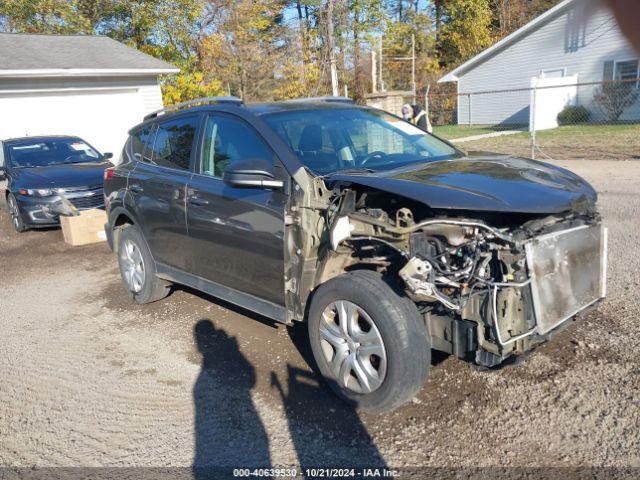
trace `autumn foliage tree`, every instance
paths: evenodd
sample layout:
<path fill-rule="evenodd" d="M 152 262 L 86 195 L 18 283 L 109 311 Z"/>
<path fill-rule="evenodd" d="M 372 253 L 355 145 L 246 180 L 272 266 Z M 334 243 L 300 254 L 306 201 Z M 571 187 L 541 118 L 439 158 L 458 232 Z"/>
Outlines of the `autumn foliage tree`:
<path fill-rule="evenodd" d="M 455 63 L 461 59 L 467 59 L 487 48 L 493 43 L 492 21 L 492 13 L 489 0 L 448 0 L 444 5 L 444 14 L 445 20 L 443 24 L 440 41 L 442 42 L 442 61 L 446 64 Z"/>
<path fill-rule="evenodd" d="M 178 66 L 182 73 L 162 79 L 165 103 L 170 104 L 201 96 L 232 94 L 247 100 L 272 100 L 329 94 L 337 80 L 340 94 L 345 90 L 359 101 L 371 90 L 371 52 L 383 49 L 382 79 L 387 89 L 411 89 L 411 62 L 406 60 L 412 53 L 412 38 L 415 38 L 416 89 L 423 93 L 444 71 L 455 67 L 557 3 L 560 0 L 330 0 L 121 0 L 0 0 L 0 31 L 65 34 L 104 34 Z"/>

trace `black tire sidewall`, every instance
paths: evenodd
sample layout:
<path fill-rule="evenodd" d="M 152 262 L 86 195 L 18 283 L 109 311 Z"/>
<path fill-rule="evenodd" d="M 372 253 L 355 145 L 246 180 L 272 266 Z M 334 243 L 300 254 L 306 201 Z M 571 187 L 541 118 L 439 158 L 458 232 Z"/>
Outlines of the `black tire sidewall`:
<path fill-rule="evenodd" d="M 154 261 L 147 244 L 139 228 L 134 225 L 127 225 L 120 232 L 117 251 L 118 262 L 122 280 L 129 296 L 138 303 L 145 304 L 157 300 L 156 296 L 157 284 L 159 280 L 156 275 L 155 261 Z M 145 271 L 145 279 L 141 291 L 136 293 L 131 291 L 123 273 L 122 258 L 121 254 L 123 246 L 127 240 L 133 242 L 141 253 L 143 264 Z"/>
<path fill-rule="evenodd" d="M 418 392 L 427 376 L 430 362 L 431 349 L 425 325 L 414 304 L 409 299 L 398 294 L 374 271 L 355 271 L 335 278 L 320 286 L 313 297 L 309 312 L 308 325 L 310 342 L 318 368 L 333 390 L 346 401 L 358 408 L 375 413 L 392 410 L 412 399 Z M 345 389 L 337 383 L 321 349 L 319 326 L 322 313 L 327 306 L 337 300 L 347 300 L 363 308 L 371 317 L 382 336 L 387 356 L 387 370 L 384 382 L 378 389 L 368 394 L 360 394 Z"/>

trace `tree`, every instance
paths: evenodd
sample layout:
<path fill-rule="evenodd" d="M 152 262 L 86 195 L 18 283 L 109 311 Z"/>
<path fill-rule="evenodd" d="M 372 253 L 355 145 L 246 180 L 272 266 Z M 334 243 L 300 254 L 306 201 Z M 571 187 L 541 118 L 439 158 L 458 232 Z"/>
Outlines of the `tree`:
<path fill-rule="evenodd" d="M 351 30 L 353 33 L 353 83 L 352 83 L 355 99 L 360 100 L 364 98 L 365 90 L 367 83 L 367 79 L 364 73 L 361 43 L 363 41 L 368 42 L 370 45 L 377 40 L 372 36 L 372 32 L 379 30 L 384 16 L 384 10 L 382 1 L 378 0 L 352 0 L 349 6 L 351 17 Z"/>
<path fill-rule="evenodd" d="M 388 89 L 398 89 L 407 90 L 411 89 L 411 62 L 405 60 L 399 61 L 393 58 L 409 58 L 412 50 L 412 35 L 415 35 L 416 69 L 416 91 L 424 91 L 427 85 L 433 81 L 440 69 L 435 48 L 435 33 L 433 29 L 433 18 L 426 12 L 417 12 L 412 10 L 406 13 L 404 22 L 396 22 L 392 17 L 386 20 L 383 46 L 385 67 L 383 73 L 383 79 Z"/>
<path fill-rule="evenodd" d="M 165 82 L 162 86 L 164 104 L 168 106 L 197 98 L 218 96 L 224 94 L 224 90 L 220 81 L 215 79 L 205 83 L 202 72 L 195 71 L 183 73 Z"/>
<path fill-rule="evenodd" d="M 594 96 L 594 100 L 596 104 L 609 121 L 613 123 L 618 122 L 620 118 L 626 109 L 635 104 L 639 97 L 639 93 L 635 83 L 605 83 L 597 90 Z"/>
<path fill-rule="evenodd" d="M 203 37 L 199 47 L 205 77 L 220 79 L 232 93 L 246 100 L 255 100 L 269 98 L 277 84 L 278 68 L 283 65 L 285 54 L 283 39 L 285 35 L 281 24 L 283 3 L 276 0 L 209 0 L 206 16 L 210 16 L 212 33 Z"/>
<path fill-rule="evenodd" d="M 0 17 L 5 18 L 4 27 L 7 31 L 27 33 L 80 34 L 104 34 L 154 56 L 176 64 L 181 70 L 181 74 L 163 79 L 162 83 L 165 101 L 170 104 L 196 97 L 222 93 L 221 83 L 212 79 L 205 79 L 199 69 L 199 63 L 195 54 L 197 26 L 202 13 L 202 4 L 200 0 L 3 0 L 0 4 Z"/>
<path fill-rule="evenodd" d="M 339 96 L 338 83 L 338 79 L 335 48 L 334 25 L 334 0 L 327 0 L 326 14 L 327 34 L 327 48 L 329 60 L 332 91 L 333 96 Z"/>
<path fill-rule="evenodd" d="M 449 0 L 443 5 L 444 15 L 441 37 L 442 49 L 442 60 L 447 65 L 454 65 L 465 61 L 489 46 L 493 43 L 492 28 L 492 12 L 490 7 L 489 0 Z"/>
<path fill-rule="evenodd" d="M 341 93 L 339 86 L 347 86 L 355 99 L 362 100 L 369 88 L 370 52 L 376 50 L 382 37 L 384 50 L 382 77 L 388 89 L 410 89 L 411 62 L 397 59 L 411 57 L 411 38 L 415 37 L 417 91 L 422 92 L 441 72 L 461 63 L 554 5 L 561 0 L 33 0 L 0 0 L 0 30 L 37 33 L 95 33 L 107 35 L 149 54 L 177 65 L 181 70 L 180 75 L 162 79 L 166 103 L 178 102 L 194 96 L 218 93 L 232 93 L 248 100 L 265 100 Z"/>
<path fill-rule="evenodd" d="M 491 4 L 494 30 L 494 34 L 499 38 L 506 36 L 535 18 L 554 6 L 562 0 L 491 0 Z"/>
<path fill-rule="evenodd" d="M 64 0 L 4 0 L 0 4 L 0 15 L 6 18 L 6 29 L 11 32 L 26 33 L 67 34 L 76 33 L 91 33 L 94 27 L 88 19 L 79 12 L 77 3 Z"/>

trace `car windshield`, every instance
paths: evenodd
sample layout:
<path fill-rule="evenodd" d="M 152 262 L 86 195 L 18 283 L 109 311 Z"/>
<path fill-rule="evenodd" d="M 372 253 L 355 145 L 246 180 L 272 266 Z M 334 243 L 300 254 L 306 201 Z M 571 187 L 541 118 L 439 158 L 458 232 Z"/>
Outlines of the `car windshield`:
<path fill-rule="evenodd" d="M 8 144 L 7 149 L 8 157 L 12 166 L 16 168 L 35 167 L 40 167 L 54 165 L 93 162 L 101 160 L 101 155 L 94 149 L 85 142 L 77 138 L 71 138 L 69 139 L 41 139 L 30 141 L 21 141 L 16 143 Z"/>
<path fill-rule="evenodd" d="M 292 149 L 303 164 L 317 174 L 324 175 L 342 171 L 364 171 L 389 170 L 413 163 L 417 163 L 456 158 L 463 154 L 446 143 L 407 122 L 381 111 L 357 108 L 349 109 L 333 109 L 299 110 L 264 115 L 265 120 Z"/>

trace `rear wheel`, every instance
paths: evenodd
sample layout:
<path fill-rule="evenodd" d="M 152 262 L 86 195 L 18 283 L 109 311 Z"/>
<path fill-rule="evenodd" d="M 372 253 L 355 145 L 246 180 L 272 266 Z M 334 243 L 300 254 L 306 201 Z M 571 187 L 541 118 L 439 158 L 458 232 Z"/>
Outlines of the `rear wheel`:
<path fill-rule="evenodd" d="M 7 204 L 9 213 L 11 217 L 11 222 L 14 229 L 18 232 L 22 232 L 28 229 L 27 228 L 22 219 L 20 210 L 16 199 L 13 194 L 9 193 L 7 199 Z"/>
<path fill-rule="evenodd" d="M 314 295 L 309 312 L 308 327 L 311 346 L 319 369 L 335 392 L 345 400 L 366 411 L 381 412 L 392 410 L 411 400 L 419 391 L 428 373 L 431 351 L 425 325 L 413 302 L 397 293 L 377 273 L 363 270 L 354 272 L 335 278 L 320 286 Z"/>
<path fill-rule="evenodd" d="M 122 280 L 131 298 L 140 304 L 149 303 L 165 298 L 169 294 L 170 284 L 157 276 L 155 264 L 144 238 L 138 227 L 131 224 L 122 228 L 119 236 L 118 247 L 118 259 Z"/>

